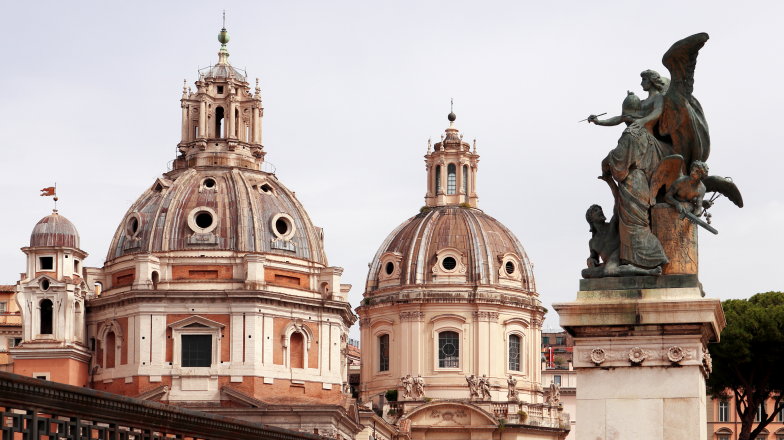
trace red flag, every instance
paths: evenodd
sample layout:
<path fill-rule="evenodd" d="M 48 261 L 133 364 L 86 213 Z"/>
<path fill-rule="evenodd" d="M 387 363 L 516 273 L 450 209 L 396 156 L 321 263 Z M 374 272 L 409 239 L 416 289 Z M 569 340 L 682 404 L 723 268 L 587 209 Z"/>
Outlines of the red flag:
<path fill-rule="evenodd" d="M 41 190 L 40 189 L 41 193 L 40 196 L 54 196 L 55 194 L 55 187 L 48 187 Z"/>

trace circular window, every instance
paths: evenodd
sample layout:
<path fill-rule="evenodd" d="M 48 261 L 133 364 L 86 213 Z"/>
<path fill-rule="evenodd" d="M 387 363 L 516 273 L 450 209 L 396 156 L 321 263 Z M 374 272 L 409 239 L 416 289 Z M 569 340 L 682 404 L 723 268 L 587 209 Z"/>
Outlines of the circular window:
<path fill-rule="evenodd" d="M 444 268 L 445 269 L 450 271 L 454 269 L 456 269 L 455 268 L 457 264 L 456 260 L 452 257 L 446 257 L 442 260 L 442 264 Z"/>
<path fill-rule="evenodd" d="M 454 344 L 450 343 L 452 342 L 448 342 L 443 345 L 441 349 L 446 356 L 453 356 L 457 353 L 457 349 Z"/>
<path fill-rule="evenodd" d="M 395 266 L 393 262 L 388 262 L 385 269 L 387 275 L 390 275 L 394 272 Z"/>
<path fill-rule="evenodd" d="M 290 215 L 283 213 L 277 213 L 270 220 L 270 227 L 277 239 L 282 239 L 287 241 L 292 239 L 296 231 L 296 227 L 293 219 Z"/>
<path fill-rule="evenodd" d="M 133 239 L 137 238 L 137 236 L 140 230 L 141 218 L 139 214 L 135 212 L 130 214 L 126 221 L 126 225 L 125 232 L 127 237 Z"/>
<path fill-rule="evenodd" d="M 272 193 L 272 189 L 268 184 L 264 184 L 260 186 L 260 190 L 265 193 L 270 194 Z"/>
<path fill-rule="evenodd" d="M 209 178 L 205 180 L 203 184 L 205 188 L 211 188 L 215 187 L 216 183 L 214 179 L 210 178 Z"/>
<path fill-rule="evenodd" d="M 198 213 L 195 217 L 195 221 L 198 226 L 203 229 L 207 229 L 213 224 L 213 217 L 209 212 L 203 211 Z"/>
<path fill-rule="evenodd" d="M 215 211 L 209 207 L 201 206 L 203 207 L 198 207 L 191 210 L 188 216 L 188 225 L 195 233 L 204 234 L 212 232 L 218 226 L 219 219 Z"/>
<path fill-rule="evenodd" d="M 289 229 L 287 221 L 283 218 L 282 217 L 278 219 L 277 219 L 275 223 L 275 228 L 279 235 L 286 235 Z"/>
<path fill-rule="evenodd" d="M 505 265 L 505 267 L 506 273 L 510 275 L 514 273 L 515 271 L 515 264 L 511 261 L 507 261 Z"/>
<path fill-rule="evenodd" d="M 41 289 L 45 291 L 49 289 L 50 285 L 49 281 L 44 279 L 41 283 Z"/>

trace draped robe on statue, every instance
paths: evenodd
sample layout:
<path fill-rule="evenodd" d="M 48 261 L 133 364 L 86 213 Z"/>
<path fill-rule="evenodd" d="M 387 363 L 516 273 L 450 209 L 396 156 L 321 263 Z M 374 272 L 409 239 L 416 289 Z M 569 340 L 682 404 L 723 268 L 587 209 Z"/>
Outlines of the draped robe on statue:
<path fill-rule="evenodd" d="M 650 196 L 649 181 L 652 173 L 663 157 L 667 155 L 667 146 L 660 143 L 651 133 L 644 129 L 638 130 L 627 128 L 623 133 L 616 148 L 610 152 L 607 158 L 613 178 L 618 182 L 619 192 L 619 214 L 620 254 L 621 264 L 632 264 L 639 267 L 652 268 L 669 262 L 661 244 L 651 230 L 650 223 Z"/>

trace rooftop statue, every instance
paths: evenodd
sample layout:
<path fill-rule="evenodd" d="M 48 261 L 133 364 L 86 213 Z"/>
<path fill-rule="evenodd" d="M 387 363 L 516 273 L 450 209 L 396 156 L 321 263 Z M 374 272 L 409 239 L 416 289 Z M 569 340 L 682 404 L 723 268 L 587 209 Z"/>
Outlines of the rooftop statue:
<path fill-rule="evenodd" d="M 707 222 L 698 219 L 716 198 L 703 202 L 705 191 L 714 191 L 727 196 L 737 205 L 743 207 L 740 193 L 732 180 L 708 175 L 706 161 L 711 150 L 708 127 L 700 102 L 692 95 L 697 54 L 708 39 L 708 34 L 700 33 L 676 42 L 665 54 L 662 61 L 672 75 L 672 81 L 651 70 L 643 70 L 641 86 L 648 95 L 643 101 L 632 92 L 627 92 L 620 115 L 602 120 L 595 115 L 588 116 L 587 122 L 602 126 L 626 125 L 616 146 L 601 163 L 602 176 L 598 177 L 609 185 L 615 200 L 612 218 L 608 224 L 600 205 L 590 206 L 585 218 L 591 226 L 590 255 L 587 269 L 582 270 L 584 279 L 612 276 L 661 275 L 673 256 L 669 252 L 678 245 L 677 235 L 688 230 L 672 222 L 688 220 L 717 234 L 710 225 L 710 213 Z M 652 208 L 658 203 L 669 203 L 680 217 L 676 219 L 660 210 L 657 216 L 652 215 Z M 691 241 L 683 240 L 683 246 L 693 246 L 696 256 L 696 230 Z M 664 247 L 661 240 L 667 240 Z"/>

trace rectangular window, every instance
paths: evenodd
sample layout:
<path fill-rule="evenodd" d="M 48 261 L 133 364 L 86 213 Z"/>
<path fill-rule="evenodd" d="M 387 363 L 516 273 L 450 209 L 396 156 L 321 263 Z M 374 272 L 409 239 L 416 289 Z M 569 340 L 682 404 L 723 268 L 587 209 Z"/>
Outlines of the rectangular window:
<path fill-rule="evenodd" d="M 74 260 L 74 273 L 79 274 L 80 267 L 80 263 L 79 260 Z"/>
<path fill-rule="evenodd" d="M 53 257 L 39 257 L 40 266 L 40 270 L 54 270 Z"/>
<path fill-rule="evenodd" d="M 199 138 L 199 130 L 198 126 L 194 126 L 194 131 L 195 135 L 194 140 Z"/>
<path fill-rule="evenodd" d="M 564 337 L 556 337 L 556 345 L 564 345 Z"/>
<path fill-rule="evenodd" d="M 544 345 L 549 344 L 549 336 L 542 336 L 542 344 Z"/>
<path fill-rule="evenodd" d="M 513 371 L 520 371 L 520 337 L 516 335 L 509 335 L 509 369 Z"/>
<path fill-rule="evenodd" d="M 561 376 L 559 375 L 554 375 L 553 379 L 555 384 L 559 385 L 560 387 L 561 383 Z"/>
<path fill-rule="evenodd" d="M 7 341 L 7 346 L 8 348 L 12 348 L 17 346 L 21 344 L 22 339 L 20 338 L 8 338 Z"/>
<path fill-rule="evenodd" d="M 756 412 L 754 421 L 756 422 L 760 422 L 765 415 L 764 414 L 764 407 L 761 403 L 758 407 Z"/>
<path fill-rule="evenodd" d="M 224 87 L 222 86 L 217 86 L 217 93 L 219 94 L 223 94 Z"/>
<path fill-rule="evenodd" d="M 725 401 L 720 401 L 718 405 L 718 421 L 721 422 L 729 422 L 729 402 Z"/>
<path fill-rule="evenodd" d="M 5 313 L 6 311 L 6 303 L 4 302 L 0 302 L 0 313 Z"/>
<path fill-rule="evenodd" d="M 212 335 L 184 335 L 181 337 L 182 349 L 182 367 L 210 367 L 212 362 Z"/>
<path fill-rule="evenodd" d="M 246 125 L 246 135 L 245 142 L 251 142 L 251 130 L 250 126 Z"/>
<path fill-rule="evenodd" d="M 380 353 L 379 361 L 380 359 L 379 367 L 379 371 L 389 371 L 389 354 L 390 349 L 389 344 L 389 335 L 382 335 L 379 339 L 379 355 Z"/>
<path fill-rule="evenodd" d="M 718 440 L 730 440 L 730 437 L 726 436 L 720 436 L 719 435 Z"/>
<path fill-rule="evenodd" d="M 778 411 L 777 421 L 780 422 L 784 422 L 784 408 L 783 408 Z M 780 437 L 780 439 L 784 439 L 784 437 Z"/>
<path fill-rule="evenodd" d="M 459 334 L 455 332 L 447 331 L 439 333 L 439 368 L 459 368 Z"/>
<path fill-rule="evenodd" d="M 456 168 L 454 164 L 449 164 L 447 169 L 448 171 L 447 194 L 451 195 L 455 194 L 456 186 Z"/>

